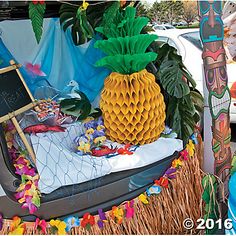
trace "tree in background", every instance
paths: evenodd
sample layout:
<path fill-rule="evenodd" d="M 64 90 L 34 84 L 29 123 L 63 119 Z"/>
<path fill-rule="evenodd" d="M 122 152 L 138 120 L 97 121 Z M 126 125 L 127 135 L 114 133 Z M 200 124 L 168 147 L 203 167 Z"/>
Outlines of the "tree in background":
<path fill-rule="evenodd" d="M 174 21 L 178 21 L 180 20 L 182 15 L 183 15 L 183 2 L 181 1 L 165 1 L 157 2 L 156 0 L 150 9 L 150 16 L 152 20 L 160 23 L 164 22 L 168 23 L 167 22 L 172 24 Z"/>
<path fill-rule="evenodd" d="M 148 8 L 147 7 L 147 6 L 140 2 L 136 8 L 137 12 L 137 16 L 147 16 L 149 12 Z"/>
<path fill-rule="evenodd" d="M 197 19 L 198 14 L 197 5 L 197 1 L 196 1 L 187 0 L 183 1 L 183 13 L 182 18 L 188 25 L 189 28 L 189 24 Z"/>

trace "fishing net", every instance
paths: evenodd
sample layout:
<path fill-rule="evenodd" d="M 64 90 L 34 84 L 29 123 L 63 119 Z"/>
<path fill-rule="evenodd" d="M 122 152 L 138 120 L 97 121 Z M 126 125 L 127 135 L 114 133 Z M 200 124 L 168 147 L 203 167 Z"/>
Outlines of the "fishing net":
<path fill-rule="evenodd" d="M 40 175 L 39 188 L 42 193 L 49 193 L 60 187 L 85 182 L 105 175 L 110 173 L 111 167 L 105 157 L 96 158 L 90 155 L 78 155 L 76 152 L 77 147 L 75 141 L 76 137 L 80 136 L 84 132 L 82 123 L 78 122 L 70 124 L 65 124 L 64 127 L 66 128 L 65 132 L 51 132 L 32 134 L 26 134 L 28 140 L 34 150 L 36 157 L 36 167 Z M 31 125 L 41 124 L 32 112 L 27 112 L 17 118 L 22 129 L 23 130 Z M 14 139 L 21 149 L 24 149 L 24 145 L 17 132 Z M 33 165 L 35 165 L 29 156 L 28 157 Z"/>

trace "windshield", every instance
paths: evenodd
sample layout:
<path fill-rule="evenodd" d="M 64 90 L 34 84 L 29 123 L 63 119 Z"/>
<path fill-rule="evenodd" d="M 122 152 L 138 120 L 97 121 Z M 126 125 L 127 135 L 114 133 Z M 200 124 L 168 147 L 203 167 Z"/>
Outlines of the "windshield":
<path fill-rule="evenodd" d="M 190 42 L 195 46 L 202 51 L 203 49 L 202 43 L 200 37 L 199 31 L 196 31 L 187 33 L 179 35 L 184 38 Z"/>

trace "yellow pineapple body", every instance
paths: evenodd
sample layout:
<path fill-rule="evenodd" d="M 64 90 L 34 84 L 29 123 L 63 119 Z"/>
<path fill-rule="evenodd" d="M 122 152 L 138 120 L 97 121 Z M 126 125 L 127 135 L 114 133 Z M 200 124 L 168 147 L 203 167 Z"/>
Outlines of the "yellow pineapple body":
<path fill-rule="evenodd" d="M 101 96 L 100 105 L 103 115 L 107 136 L 112 140 L 120 143 L 141 144 L 145 144 L 150 143 L 158 139 L 165 126 L 164 122 L 165 120 L 165 105 L 163 96 L 161 93 L 159 85 L 155 81 L 154 75 L 145 70 L 129 75 L 124 75 L 119 73 L 113 72 L 106 78 Z"/>

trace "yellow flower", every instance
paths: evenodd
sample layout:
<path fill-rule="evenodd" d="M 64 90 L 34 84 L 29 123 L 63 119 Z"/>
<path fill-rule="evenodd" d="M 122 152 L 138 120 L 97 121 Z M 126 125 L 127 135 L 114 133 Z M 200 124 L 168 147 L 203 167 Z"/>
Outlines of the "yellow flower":
<path fill-rule="evenodd" d="M 79 145 L 77 149 L 80 151 L 85 152 L 83 153 L 87 153 L 91 152 L 90 148 L 90 144 L 88 143 L 86 143 L 82 141 L 83 142 L 79 142 Z"/>
<path fill-rule="evenodd" d="M 79 8 L 83 11 L 85 11 L 89 5 L 89 3 L 84 0 L 82 6 Z"/>
<path fill-rule="evenodd" d="M 145 204 L 149 204 L 149 202 L 146 195 L 142 194 L 140 194 L 138 198 L 139 200 L 140 201 Z"/>
<path fill-rule="evenodd" d="M 94 129 L 90 128 L 87 130 L 86 129 L 86 134 L 89 134 L 87 135 L 92 134 L 94 133 Z"/>
<path fill-rule="evenodd" d="M 112 215 L 113 219 L 115 219 L 118 224 L 121 224 L 123 219 L 124 213 L 124 212 L 122 208 L 119 208 L 115 206 L 113 206 L 112 209 Z"/>
<path fill-rule="evenodd" d="M 66 235 L 66 229 L 65 231 L 66 227 L 67 227 L 65 222 L 64 221 L 56 220 L 50 220 L 50 225 L 56 227 L 58 231 L 57 234 L 60 235 Z"/>
<path fill-rule="evenodd" d="M 100 143 L 104 143 L 102 142 L 106 141 L 106 137 L 105 136 L 102 136 L 95 138 L 94 141 L 95 144 Z"/>
<path fill-rule="evenodd" d="M 175 159 L 172 163 L 172 167 L 176 168 L 180 168 L 178 167 L 182 166 L 182 161 L 179 159 Z"/>
<path fill-rule="evenodd" d="M 13 217 L 13 218 L 12 222 L 10 226 L 10 230 L 9 235 L 23 235 L 25 230 L 25 226 L 24 223 L 21 223 L 21 218 L 17 216 Z"/>
<path fill-rule="evenodd" d="M 190 157 L 193 157 L 194 156 L 195 148 L 194 144 L 192 140 L 189 140 L 189 142 L 186 146 L 186 150 L 187 150 Z"/>
<path fill-rule="evenodd" d="M 97 126 L 97 130 L 99 131 L 104 129 L 106 128 L 102 125 L 98 125 L 100 126 Z"/>

